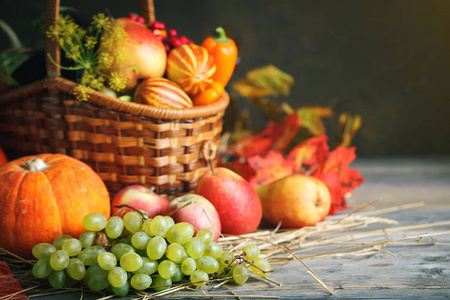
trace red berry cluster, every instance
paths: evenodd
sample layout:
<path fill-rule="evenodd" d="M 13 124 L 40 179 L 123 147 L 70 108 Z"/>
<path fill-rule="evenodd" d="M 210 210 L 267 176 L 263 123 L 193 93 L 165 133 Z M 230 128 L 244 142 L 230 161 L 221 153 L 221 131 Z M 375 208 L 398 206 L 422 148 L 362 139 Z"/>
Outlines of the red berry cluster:
<path fill-rule="evenodd" d="M 174 29 L 170 29 L 166 30 L 166 25 L 162 22 L 156 21 L 149 26 L 149 27 L 158 38 L 162 41 L 167 52 L 176 47 L 180 46 L 184 44 L 191 44 L 194 42 L 185 36 L 178 36 L 178 32 Z"/>
<path fill-rule="evenodd" d="M 128 18 L 139 23 L 144 24 L 145 22 L 145 21 L 144 17 L 138 15 L 131 13 L 133 14 L 129 14 Z"/>

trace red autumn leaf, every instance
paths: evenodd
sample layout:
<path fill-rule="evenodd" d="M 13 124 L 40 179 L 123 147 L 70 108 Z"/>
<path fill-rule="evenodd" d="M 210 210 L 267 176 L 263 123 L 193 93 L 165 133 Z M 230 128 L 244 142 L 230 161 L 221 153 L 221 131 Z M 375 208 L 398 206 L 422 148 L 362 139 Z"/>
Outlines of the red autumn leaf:
<path fill-rule="evenodd" d="M 286 116 L 282 125 L 277 125 L 274 131 L 274 144 L 271 149 L 274 151 L 282 153 L 284 152 L 291 142 L 296 135 L 302 123 L 302 118 L 300 117 L 294 112 Z"/>
<path fill-rule="evenodd" d="M 334 215 L 337 210 L 341 210 L 346 208 L 345 198 L 342 197 L 342 188 L 339 174 L 331 172 L 326 173 L 321 173 L 314 176 L 322 181 L 328 187 L 330 194 L 331 198 L 331 202 L 330 209 L 327 215 Z"/>
<path fill-rule="evenodd" d="M 269 121 L 265 129 L 258 134 L 244 138 L 231 146 L 224 152 L 240 158 L 248 158 L 257 155 L 265 155 L 270 150 L 278 152 L 283 152 L 289 145 L 296 134 L 301 124 L 301 120 L 295 112 L 286 116 L 283 123 L 279 124 L 273 121 Z"/>
<path fill-rule="evenodd" d="M 257 173 L 249 181 L 253 187 L 268 184 L 284 177 L 292 174 L 294 169 L 294 165 L 289 161 L 284 159 L 281 153 L 271 151 L 264 157 L 258 156 L 254 156 L 247 159 L 249 166 Z"/>
<path fill-rule="evenodd" d="M 313 172 L 311 171 L 321 172 L 325 163 L 327 156 L 329 152 L 329 147 L 327 143 L 328 136 L 324 135 L 323 136 L 310 138 L 299 144 L 291 150 L 287 157 L 287 160 L 291 161 L 295 164 L 295 169 L 298 173 L 305 166 L 308 170 L 305 171 Z"/>
<path fill-rule="evenodd" d="M 338 173 L 344 168 L 348 167 L 352 161 L 356 158 L 355 147 L 346 148 L 339 146 L 335 149 L 329 153 L 323 172 L 334 172 Z"/>
<path fill-rule="evenodd" d="M 234 172 L 238 174 L 248 181 L 249 181 L 255 176 L 256 172 L 248 163 L 247 160 L 235 160 L 231 162 L 227 162 L 220 160 L 219 161 L 219 167 L 224 167 L 234 171 Z"/>
<path fill-rule="evenodd" d="M 329 154 L 321 172 L 314 172 L 312 175 L 320 179 L 326 184 L 330 191 L 332 203 L 329 214 L 333 214 L 338 210 L 347 209 L 346 197 L 358 186 L 362 184 L 364 180 L 357 170 L 351 169 L 349 166 L 356 157 L 355 151 L 355 147 L 345 148 L 339 146 L 331 152 Z M 336 182 L 336 178 L 338 178 L 338 183 Z"/>

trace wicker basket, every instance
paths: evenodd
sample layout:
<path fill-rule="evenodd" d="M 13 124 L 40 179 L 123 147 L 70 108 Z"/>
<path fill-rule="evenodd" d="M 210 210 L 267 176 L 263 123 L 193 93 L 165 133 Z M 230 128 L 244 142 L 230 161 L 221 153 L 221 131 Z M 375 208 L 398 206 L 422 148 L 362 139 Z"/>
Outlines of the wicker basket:
<path fill-rule="evenodd" d="M 172 197 L 190 192 L 195 188 L 198 178 L 208 170 L 208 162 L 202 154 L 206 145 L 219 145 L 222 128 L 222 120 L 230 99 L 226 93 L 218 101 L 213 104 L 185 109 L 158 108 L 120 100 L 98 92 L 93 92 L 89 102 L 81 102 L 75 99 L 72 93 L 77 84 L 60 76 L 60 69 L 51 62 L 46 61 L 47 78 L 41 80 L 0 95 L 0 147 L 17 157 L 42 153 L 62 153 L 78 159 L 86 163 L 96 171 L 104 181 L 113 196 L 121 189 L 132 184 L 154 186 L 156 193 Z M 52 25 L 59 16 L 59 0 L 46 0 L 46 26 Z M 150 23 L 154 20 L 153 1 L 140 0 L 141 15 Z M 60 62 L 59 45 L 47 38 L 46 49 L 56 61 Z M 217 162 L 213 158 L 213 166 Z"/>

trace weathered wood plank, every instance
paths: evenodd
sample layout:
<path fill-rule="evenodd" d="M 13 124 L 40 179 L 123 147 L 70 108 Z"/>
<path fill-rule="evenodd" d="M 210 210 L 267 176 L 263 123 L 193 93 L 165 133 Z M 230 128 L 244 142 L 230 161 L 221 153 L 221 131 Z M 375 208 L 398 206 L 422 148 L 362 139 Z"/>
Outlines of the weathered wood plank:
<path fill-rule="evenodd" d="M 430 157 L 426 158 L 369 158 L 361 159 L 357 158 L 351 167 L 357 169 L 366 180 L 360 187 L 356 188 L 348 202 L 350 207 L 356 207 L 370 203 L 378 199 L 380 200 L 373 206 L 377 208 L 416 202 L 424 201 L 429 208 L 450 208 L 450 158 L 437 158 Z"/>
<path fill-rule="evenodd" d="M 430 299 L 444 295 L 450 295 L 450 233 L 436 236 L 431 239 L 423 239 L 415 245 L 393 244 L 374 255 L 357 257 L 348 255 L 344 253 L 321 257 L 320 259 L 305 260 L 309 267 L 336 293 L 331 298 L 341 298 L 350 299 L 354 298 L 389 299 L 411 299 L 412 294 Z M 235 288 L 236 293 L 241 294 L 245 293 L 258 292 L 268 295 L 278 295 L 283 299 L 303 299 L 330 298 L 329 294 L 309 275 L 304 267 L 299 262 L 293 262 L 278 269 L 271 277 L 282 284 L 281 288 L 270 284 L 253 283 Z M 399 226 L 419 224 L 449 220 L 450 210 L 412 210 L 387 214 L 382 216 L 399 220 Z M 389 233 L 382 239 L 387 240 L 429 233 L 450 232 L 450 225 L 440 227 Z M 432 246 L 425 246 L 431 242 L 437 243 Z M 394 258 L 389 252 L 397 256 Z M 368 237 L 367 241 L 374 240 Z M 357 229 L 355 233 L 362 231 Z M 410 242 L 415 243 L 413 238 Z M 344 248 L 348 246 L 340 245 Z M 319 253 L 325 249 L 320 249 Z"/>

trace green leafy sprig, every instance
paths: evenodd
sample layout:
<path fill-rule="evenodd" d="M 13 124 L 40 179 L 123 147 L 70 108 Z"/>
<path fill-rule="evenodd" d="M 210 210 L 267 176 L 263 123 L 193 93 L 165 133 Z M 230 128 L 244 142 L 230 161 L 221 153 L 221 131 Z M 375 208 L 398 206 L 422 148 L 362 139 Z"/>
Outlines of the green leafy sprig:
<path fill-rule="evenodd" d="M 117 91 L 121 91 L 126 87 L 127 81 L 127 77 L 120 72 L 110 72 L 110 69 L 114 62 L 124 61 L 126 54 L 114 52 L 119 44 L 125 42 L 128 36 L 123 28 L 111 26 L 111 19 L 102 13 L 94 15 L 90 26 L 83 28 L 76 24 L 70 16 L 61 16 L 54 25 L 50 26 L 46 33 L 48 38 L 57 41 L 60 47 L 64 52 L 67 58 L 74 62 L 74 66 L 68 67 L 61 66 L 54 61 L 50 54 L 48 54 L 51 61 L 62 69 L 76 71 L 81 69 L 82 75 L 78 80 L 80 84 L 74 89 L 74 94 L 77 99 L 81 101 L 87 101 L 94 90 L 101 90 L 105 88 L 105 80 L 111 89 Z"/>

